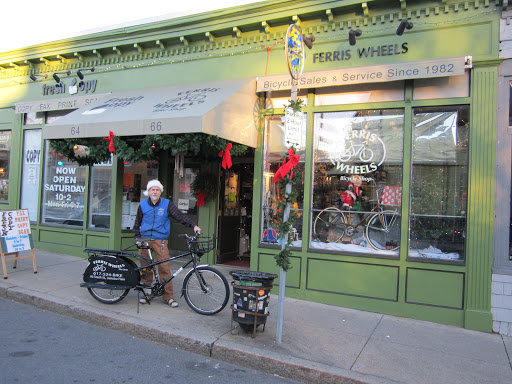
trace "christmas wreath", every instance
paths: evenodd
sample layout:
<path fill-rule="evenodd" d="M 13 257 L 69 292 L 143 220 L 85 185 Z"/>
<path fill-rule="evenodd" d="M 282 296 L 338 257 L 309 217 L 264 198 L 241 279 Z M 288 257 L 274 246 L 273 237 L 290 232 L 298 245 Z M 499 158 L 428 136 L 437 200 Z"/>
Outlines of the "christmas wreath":
<path fill-rule="evenodd" d="M 191 185 L 192 190 L 196 196 L 198 201 L 198 206 L 202 206 L 206 203 L 214 200 L 217 198 L 218 190 L 218 176 L 210 172 L 203 171 L 198 174 L 195 178 Z"/>

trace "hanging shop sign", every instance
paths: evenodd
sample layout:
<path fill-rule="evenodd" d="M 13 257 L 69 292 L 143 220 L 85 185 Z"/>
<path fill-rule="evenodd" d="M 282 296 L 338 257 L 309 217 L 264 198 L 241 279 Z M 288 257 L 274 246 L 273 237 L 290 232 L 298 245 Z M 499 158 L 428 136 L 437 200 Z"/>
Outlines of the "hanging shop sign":
<path fill-rule="evenodd" d="M 100 94 L 85 96 L 86 95 L 63 98 L 44 100 L 33 101 L 17 103 L 15 105 L 15 113 L 28 113 L 41 112 L 55 110 L 75 109 L 84 107 L 109 94 L 109 93 Z"/>
<path fill-rule="evenodd" d="M 295 24 L 291 24 L 288 28 L 285 41 L 285 51 L 288 69 L 293 80 L 298 80 L 301 76 L 303 72 L 305 59 L 304 47 L 304 43 L 301 30 L 299 26 Z"/>
<path fill-rule="evenodd" d="M 445 77 L 452 76 L 463 75 L 466 67 L 466 57 L 451 58 L 420 61 L 399 63 L 350 68 L 303 73 L 298 82 L 298 86 L 302 88 L 312 88 L 347 85 L 351 84 L 385 82 L 411 79 Z M 257 77 L 257 92 L 287 90 L 292 88 L 292 79 L 287 75 L 274 75 L 274 76 Z"/>

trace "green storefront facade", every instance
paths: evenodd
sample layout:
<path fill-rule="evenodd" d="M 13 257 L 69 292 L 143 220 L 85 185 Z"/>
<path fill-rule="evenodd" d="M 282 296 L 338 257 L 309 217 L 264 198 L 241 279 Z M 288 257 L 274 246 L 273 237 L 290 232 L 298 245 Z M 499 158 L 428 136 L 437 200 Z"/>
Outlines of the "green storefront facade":
<path fill-rule="evenodd" d="M 204 258 L 209 263 L 223 262 L 230 253 L 232 258 L 250 257 L 250 269 L 278 273 L 274 257 L 280 250 L 277 221 L 279 192 L 275 188 L 274 175 L 286 153 L 284 114 L 291 87 L 284 52 L 284 41 L 288 24 L 297 23 L 305 36 L 315 36 L 312 48 L 307 50 L 303 77 L 298 83 L 298 97 L 302 100 L 303 130 L 295 139 L 300 161 L 295 170 L 300 176 L 293 188 L 299 193 L 292 207 L 298 216 L 292 228 L 292 267 L 287 274 L 286 296 L 346 307 L 420 319 L 489 332 L 492 326 L 491 295 L 497 89 L 501 1 L 271 1 L 93 34 L 0 54 L 0 128 L 2 132 L 2 209 L 29 208 L 35 247 L 79 256 L 84 247 L 119 248 L 130 243 L 133 212 L 148 179 L 158 176 L 170 197 L 195 219 L 207 234 L 219 235 L 219 249 Z M 163 88 L 183 94 L 208 89 L 228 89 L 213 109 L 201 111 L 201 131 L 255 147 L 242 158 L 233 158 L 233 169 L 224 171 L 217 162 L 198 163 L 193 155 L 184 154 L 181 172 L 173 153 L 163 152 L 142 165 L 124 163 L 114 155 L 111 162 L 80 167 L 55 153 L 46 139 L 67 138 L 106 137 L 111 129 L 117 136 L 144 136 L 160 126 L 149 115 L 140 125 L 128 119 L 137 107 L 126 108 L 126 117 L 111 123 L 96 120 L 74 136 L 74 117 L 103 113 L 102 103 L 130 99 L 142 91 L 147 100 Z M 193 178 L 206 169 L 219 175 L 219 199 L 199 208 L 189 185 Z M 188 121 L 169 117 L 162 134 L 184 134 Z M 238 130 L 230 125 L 245 117 L 251 121 Z M 246 100 L 248 87 L 254 91 L 241 108 L 232 100 Z M 57 86 L 52 74 L 57 73 L 65 87 Z M 172 97 L 163 103 L 177 103 Z"/>

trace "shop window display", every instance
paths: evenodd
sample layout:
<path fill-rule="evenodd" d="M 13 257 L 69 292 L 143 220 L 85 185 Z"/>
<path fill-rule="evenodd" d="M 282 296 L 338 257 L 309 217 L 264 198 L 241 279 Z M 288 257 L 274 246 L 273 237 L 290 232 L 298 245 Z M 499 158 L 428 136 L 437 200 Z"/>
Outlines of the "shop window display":
<path fill-rule="evenodd" d="M 84 218 L 84 211 L 86 180 L 86 167 L 82 167 L 75 163 L 68 161 L 66 157 L 54 152 L 47 141 L 45 151 L 44 174 L 44 181 L 41 211 L 41 222 L 45 224 L 55 224 L 82 227 Z"/>
<path fill-rule="evenodd" d="M 123 190 L 122 215 L 122 229 L 132 229 L 134 224 L 137 211 L 141 200 L 148 198 L 142 194 L 146 187 L 149 180 L 158 179 L 158 161 L 148 161 L 137 164 L 128 163 L 124 163 Z M 165 190 L 161 197 L 169 198 L 169 191 Z"/>
<path fill-rule="evenodd" d="M 267 117 L 265 129 L 263 187 L 262 200 L 262 214 L 260 232 L 260 240 L 262 244 L 273 245 L 279 244 L 279 236 L 278 209 L 277 205 L 279 193 L 274 182 L 274 175 L 281 165 L 288 148 L 284 141 L 284 116 Z M 306 129 L 303 129 L 302 136 L 302 143 L 296 148 L 296 152 L 300 157 L 300 161 L 294 169 L 294 174 L 297 173 L 300 175 L 299 181 L 291 187 L 298 192 L 298 196 L 291 207 L 297 214 L 297 218 L 290 231 L 293 240 L 292 247 L 300 247 L 302 244 L 302 224 L 304 180 L 305 147 L 306 137 Z M 307 118 L 305 113 L 304 116 L 303 127 L 306 127 Z"/>
<path fill-rule="evenodd" d="M 398 257 L 400 242 L 400 220 L 402 183 L 403 140 L 404 120 L 403 109 L 315 113 L 314 130 L 314 165 L 310 248 L 335 252 L 375 254 L 391 257 Z"/>
<path fill-rule="evenodd" d="M 112 158 L 110 161 L 93 165 L 91 168 L 89 195 L 89 207 L 88 224 L 89 228 L 106 229 L 110 228 L 110 219 L 112 183 Z"/>
<path fill-rule="evenodd" d="M 29 130 L 25 130 L 24 133 L 22 169 L 22 178 L 21 199 L 20 208 L 24 209 L 28 209 L 29 216 L 31 222 L 36 222 L 37 214 L 37 208 L 38 200 L 33 196 L 38 196 L 40 188 L 40 164 L 42 155 L 41 150 L 41 129 L 33 129 Z"/>
<path fill-rule="evenodd" d="M 409 257 L 449 260 L 463 260 L 465 256 L 465 245 L 467 201 L 469 138 L 469 107 L 465 106 L 439 107 L 414 108 L 413 113 L 413 157 L 411 195 L 410 240 Z"/>
<path fill-rule="evenodd" d="M 1 131 L 0 134 L 0 201 L 7 201 L 9 194 L 9 169 L 10 163 L 11 141 L 11 131 Z"/>

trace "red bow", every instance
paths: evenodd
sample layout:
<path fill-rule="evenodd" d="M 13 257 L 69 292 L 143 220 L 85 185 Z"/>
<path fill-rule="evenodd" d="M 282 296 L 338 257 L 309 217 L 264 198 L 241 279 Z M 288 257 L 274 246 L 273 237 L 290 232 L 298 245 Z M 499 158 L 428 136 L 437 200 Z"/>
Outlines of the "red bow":
<path fill-rule="evenodd" d="M 205 203 L 205 200 L 206 194 L 198 190 L 197 193 L 197 206 L 199 207 L 203 207 Z"/>
<path fill-rule="evenodd" d="M 225 150 L 219 152 L 219 157 L 222 157 L 222 168 L 226 169 L 227 168 L 231 168 L 232 164 L 230 152 L 229 152 L 232 147 L 232 143 L 228 143 Z"/>
<path fill-rule="evenodd" d="M 105 140 L 109 141 L 109 147 L 108 145 L 109 152 L 113 152 L 114 156 L 115 154 L 115 148 L 114 144 L 113 139 L 115 136 L 113 132 L 111 131 L 109 131 L 109 136 L 104 138 Z"/>
<path fill-rule="evenodd" d="M 293 148 L 289 148 L 287 152 L 288 154 L 288 162 L 286 158 L 285 158 L 280 168 L 276 172 L 274 176 L 274 183 L 278 183 L 282 179 L 290 172 L 290 180 L 293 176 L 293 169 L 298 163 L 300 159 L 300 156 L 295 154 Z"/>

